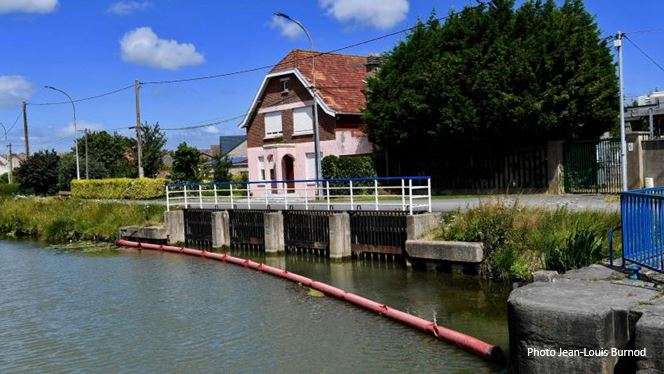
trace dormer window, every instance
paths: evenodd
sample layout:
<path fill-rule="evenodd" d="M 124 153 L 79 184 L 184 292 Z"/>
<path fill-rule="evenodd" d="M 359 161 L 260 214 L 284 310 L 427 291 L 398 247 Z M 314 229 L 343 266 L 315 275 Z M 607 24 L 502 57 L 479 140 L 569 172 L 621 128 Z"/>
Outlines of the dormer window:
<path fill-rule="evenodd" d="M 289 91 L 289 80 L 288 78 L 284 78 L 280 80 L 281 85 L 282 93 L 288 93 Z"/>

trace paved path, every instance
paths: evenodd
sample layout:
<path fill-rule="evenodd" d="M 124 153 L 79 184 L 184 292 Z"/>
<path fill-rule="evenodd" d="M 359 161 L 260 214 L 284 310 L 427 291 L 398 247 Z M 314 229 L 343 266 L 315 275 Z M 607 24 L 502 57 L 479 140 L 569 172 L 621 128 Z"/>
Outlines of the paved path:
<path fill-rule="evenodd" d="M 467 196 L 451 197 L 453 196 L 440 196 L 432 198 L 432 210 L 438 212 L 446 212 L 458 210 L 465 210 L 479 205 L 484 202 L 489 202 L 502 201 L 511 204 L 515 202 L 526 206 L 552 208 L 553 209 L 564 206 L 572 210 L 584 210 L 619 211 L 619 200 L 617 196 L 613 195 L 557 195 L 535 194 L 528 194 L 526 195 L 489 195 Z M 135 204 L 148 205 L 156 204 L 165 205 L 165 200 L 154 200 L 142 201 L 134 200 L 130 201 L 124 200 L 98 200 L 96 201 L 115 202 L 122 202 Z M 335 210 L 343 210 L 349 208 L 348 204 L 334 204 Z M 373 206 L 371 202 L 357 202 L 356 205 L 362 205 L 369 209 Z M 304 204 L 295 204 L 295 207 L 304 209 Z M 254 203 L 252 205 L 258 208 L 262 208 L 265 206 Z M 279 204 L 272 204 L 272 208 L 279 208 Z M 241 207 L 246 207 L 246 204 L 241 204 Z M 192 202 L 192 206 L 196 206 L 195 202 Z M 395 209 L 400 209 L 400 207 L 395 207 Z"/>

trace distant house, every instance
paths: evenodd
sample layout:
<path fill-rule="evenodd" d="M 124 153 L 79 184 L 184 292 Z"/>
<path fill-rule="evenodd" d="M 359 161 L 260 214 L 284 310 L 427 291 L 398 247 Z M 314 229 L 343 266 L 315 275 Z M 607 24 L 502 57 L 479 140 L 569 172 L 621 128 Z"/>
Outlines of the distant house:
<path fill-rule="evenodd" d="M 9 164 L 8 155 L 1 155 L 0 158 L 0 175 L 2 175 L 9 172 Z M 12 154 L 12 170 L 13 170 L 19 167 L 20 163 L 24 160 L 25 160 L 25 155 L 23 154 Z"/>
<path fill-rule="evenodd" d="M 361 113 L 366 103 L 364 92 L 366 75 L 376 66 L 375 59 L 359 56 L 327 53 L 322 55 L 314 51 L 292 50 L 265 76 L 241 125 L 247 131 L 247 153 L 249 180 L 298 180 L 315 178 L 315 160 L 313 136 L 313 104 L 318 105 L 321 152 L 321 158 L 328 155 L 351 155 L 368 154 L 372 152 L 372 145 L 363 129 L 364 125 Z M 311 58 L 315 55 L 316 96 L 314 100 L 309 89 L 313 83 Z M 254 184 L 255 194 L 260 195 L 267 190 L 264 185 Z"/>
<path fill-rule="evenodd" d="M 247 157 L 247 137 L 244 135 L 240 135 L 236 136 L 220 136 L 219 142 L 219 146 L 222 152 L 229 157 L 232 164 L 230 171 L 231 175 L 238 175 L 248 172 Z"/>

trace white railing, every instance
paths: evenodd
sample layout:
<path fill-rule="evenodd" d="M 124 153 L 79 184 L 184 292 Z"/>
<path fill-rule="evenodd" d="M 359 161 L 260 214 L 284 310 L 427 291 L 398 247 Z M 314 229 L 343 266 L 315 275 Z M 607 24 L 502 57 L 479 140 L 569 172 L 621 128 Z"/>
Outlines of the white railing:
<path fill-rule="evenodd" d="M 201 183 L 172 183 L 166 187 L 166 200 L 167 210 L 180 208 L 221 209 L 229 208 L 250 209 L 293 209 L 316 210 L 397 210 L 408 211 L 410 215 L 421 210 L 431 212 L 431 178 L 427 176 L 388 177 L 318 180 L 295 180 Z"/>

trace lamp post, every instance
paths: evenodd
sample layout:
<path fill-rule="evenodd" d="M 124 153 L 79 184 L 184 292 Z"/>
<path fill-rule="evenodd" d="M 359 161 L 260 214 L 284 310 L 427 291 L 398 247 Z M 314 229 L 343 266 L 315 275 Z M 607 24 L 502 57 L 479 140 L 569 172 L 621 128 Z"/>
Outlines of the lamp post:
<path fill-rule="evenodd" d="M 73 112 L 73 121 L 75 140 L 75 144 L 76 166 L 76 170 L 77 180 L 80 180 L 80 172 L 79 157 L 78 142 L 78 138 L 76 118 L 76 110 L 74 102 L 70 95 L 64 91 L 60 89 L 56 88 L 52 86 L 45 86 L 45 88 L 53 90 L 61 93 L 65 95 L 71 103 Z"/>
<path fill-rule="evenodd" d="M 320 181 L 321 177 L 320 141 L 319 133 L 318 106 L 316 100 L 316 88 L 315 65 L 315 56 L 313 39 L 308 31 L 301 22 L 281 12 L 277 12 L 273 15 L 294 23 L 303 30 L 309 41 L 311 50 L 314 54 L 311 58 L 312 64 L 312 82 L 311 87 L 309 87 L 313 102 L 313 106 L 314 124 L 313 128 L 314 138 L 315 166 L 315 179 Z"/>
<path fill-rule="evenodd" d="M 13 164 L 12 160 L 11 143 L 7 143 L 8 149 L 8 160 L 7 158 L 8 164 L 8 183 L 12 184 L 12 174 Z M 8 132 L 6 128 L 2 122 L 0 122 L 0 126 L 2 127 L 5 141 L 8 141 Z"/>

